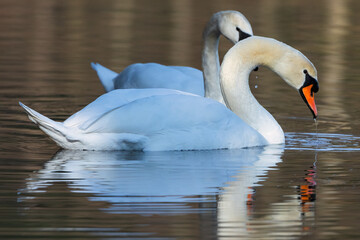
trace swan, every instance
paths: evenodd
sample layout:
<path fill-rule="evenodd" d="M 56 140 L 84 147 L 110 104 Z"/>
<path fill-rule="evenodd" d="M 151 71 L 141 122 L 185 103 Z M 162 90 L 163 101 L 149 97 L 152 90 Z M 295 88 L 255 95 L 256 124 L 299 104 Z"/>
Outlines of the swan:
<path fill-rule="evenodd" d="M 312 63 L 299 51 L 281 42 L 270 38 L 260 37 L 250 37 L 238 43 L 227 52 L 224 58 L 220 73 L 220 83 L 226 106 L 214 100 L 196 95 L 172 89 L 120 89 L 112 91 L 103 95 L 63 122 L 56 122 L 40 114 L 23 104 L 19 102 L 33 122 L 61 147 L 67 149 L 110 150 L 139 150 L 148 151 L 181 150 L 229 149 L 284 143 L 284 133 L 281 127 L 268 111 L 260 105 L 252 94 L 248 83 L 249 75 L 255 66 L 262 65 L 269 67 L 291 86 L 298 90 L 316 119 L 317 111 L 314 99 L 314 93 L 318 91 L 317 71 Z"/>
<path fill-rule="evenodd" d="M 235 44 L 239 41 L 253 35 L 253 31 L 249 22 L 244 15 L 237 11 L 229 11 L 216 12 L 208 22 L 203 33 L 204 45 L 202 53 L 202 65 L 204 72 L 204 77 L 200 70 L 191 67 L 181 66 L 167 66 L 156 63 L 136 63 L 128 66 L 119 74 L 105 67 L 98 63 L 91 63 L 92 68 L 96 71 L 102 84 L 107 92 L 117 89 L 138 88 L 162 88 L 175 89 L 211 98 L 223 103 L 219 82 L 219 72 L 220 66 L 218 52 L 219 39 L 221 34 Z"/>

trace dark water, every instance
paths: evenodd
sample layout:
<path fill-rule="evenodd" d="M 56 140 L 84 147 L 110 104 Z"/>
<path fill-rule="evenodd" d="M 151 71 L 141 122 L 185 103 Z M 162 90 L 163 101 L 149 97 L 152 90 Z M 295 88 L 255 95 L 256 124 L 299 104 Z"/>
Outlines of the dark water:
<path fill-rule="evenodd" d="M 217 1 L 108 0 L 104 1 L 78 0 L 74 1 L 0 0 L 0 239 L 52 239 L 57 238 L 82 239 L 172 239 L 359 239 L 360 203 L 360 134 L 359 112 L 360 17 L 360 2 L 353 0 L 288 1 L 272 0 Z M 252 23 L 255 34 L 274 38 L 283 41 L 305 53 L 317 67 L 321 91 L 316 96 L 319 115 L 317 130 L 307 108 L 296 91 L 290 88 L 273 73 L 263 67 L 251 77 L 251 86 L 259 101 L 274 115 L 286 133 L 286 145 L 226 151 L 147 153 L 62 151 L 29 121 L 18 105 L 19 100 L 56 120 L 63 120 L 104 92 L 89 62 L 95 61 L 119 71 L 130 63 L 151 61 L 172 65 L 184 65 L 200 67 L 201 37 L 202 28 L 212 13 L 227 9 L 240 10 Z M 231 45 L 225 40 L 221 40 L 221 56 Z"/>

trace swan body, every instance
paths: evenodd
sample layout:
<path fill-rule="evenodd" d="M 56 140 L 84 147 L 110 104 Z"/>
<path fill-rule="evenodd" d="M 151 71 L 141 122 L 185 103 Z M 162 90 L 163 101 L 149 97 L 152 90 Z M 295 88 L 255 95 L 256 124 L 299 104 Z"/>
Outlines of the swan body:
<path fill-rule="evenodd" d="M 194 68 L 182 66 L 167 66 L 156 63 L 136 63 L 127 67 L 119 74 L 116 73 L 112 76 L 111 71 L 98 63 L 92 63 L 92 68 L 95 69 L 101 80 L 102 78 L 102 83 L 107 92 L 117 89 L 147 88 L 162 88 L 175 89 L 191 93 L 202 96 L 204 95 L 203 73 L 199 70 Z M 110 82 L 103 79 L 111 80 Z"/>
<path fill-rule="evenodd" d="M 305 101 L 315 115 L 317 113 L 313 106 L 314 94 L 318 88 L 318 83 L 316 79 L 316 69 L 308 59 L 298 51 L 285 44 L 272 39 L 260 37 L 251 37 L 240 42 L 230 49 L 224 58 L 220 74 L 222 91 L 227 108 L 223 104 L 211 99 L 188 93 L 170 89 L 118 89 L 105 94 L 100 97 L 62 123 L 53 121 L 20 103 L 27 113 L 30 119 L 34 122 L 60 146 L 67 149 L 110 150 L 142 150 L 146 151 L 181 150 L 230 149 L 284 143 L 284 134 L 280 126 L 272 116 L 259 104 L 251 93 L 248 82 L 248 78 L 251 71 L 255 66 L 262 65 L 268 66 L 276 72 L 289 84 L 303 93 Z"/>
<path fill-rule="evenodd" d="M 204 42 L 204 46 L 202 54 L 202 59 L 204 74 L 199 70 L 191 67 L 181 66 L 167 66 L 155 63 L 137 63 L 128 66 L 119 74 L 97 63 L 92 63 L 91 66 L 97 73 L 102 84 L 107 92 L 117 89 L 140 88 L 166 88 L 179 90 L 211 98 L 223 103 L 219 82 L 219 71 L 220 67 L 218 53 L 218 46 L 221 33 L 234 44 L 243 39 L 252 35 L 253 33 L 250 23 L 240 12 L 234 11 L 222 11 L 215 13 L 206 25 L 203 36 Z"/>
<path fill-rule="evenodd" d="M 246 124 L 231 111 L 218 102 L 170 89 L 118 89 L 103 95 L 80 111 L 76 113 L 62 123 L 58 123 L 44 117 L 27 107 L 22 105 L 32 120 L 60 146 L 66 149 L 112 150 L 140 150 L 151 151 L 174 150 L 197 150 L 247 147 L 267 144 L 264 138 L 251 127 Z"/>

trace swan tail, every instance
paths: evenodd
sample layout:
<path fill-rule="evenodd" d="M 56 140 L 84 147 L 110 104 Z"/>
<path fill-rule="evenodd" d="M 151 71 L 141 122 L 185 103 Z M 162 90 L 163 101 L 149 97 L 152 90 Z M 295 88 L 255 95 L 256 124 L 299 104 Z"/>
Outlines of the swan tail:
<path fill-rule="evenodd" d="M 71 130 L 64 126 L 62 123 L 54 121 L 47 117 L 28 107 L 24 104 L 20 102 L 19 101 L 19 105 L 24 109 L 28 116 L 31 121 L 33 122 L 46 134 L 60 146 L 64 148 L 69 148 L 70 145 L 75 142 L 79 142 L 80 140 L 75 137 Z"/>
<path fill-rule="evenodd" d="M 96 71 L 99 78 L 103 86 L 107 93 L 108 92 L 114 90 L 114 78 L 119 74 L 105 67 L 98 63 L 93 63 L 92 61 L 91 65 L 92 69 Z"/>

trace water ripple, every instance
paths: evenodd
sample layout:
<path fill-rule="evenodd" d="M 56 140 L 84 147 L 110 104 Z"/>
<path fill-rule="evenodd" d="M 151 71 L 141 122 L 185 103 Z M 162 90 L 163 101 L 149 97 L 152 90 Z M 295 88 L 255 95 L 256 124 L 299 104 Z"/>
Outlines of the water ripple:
<path fill-rule="evenodd" d="M 360 137 L 355 136 L 348 134 L 319 133 L 298 133 L 290 132 L 285 134 L 286 136 L 286 145 L 285 150 L 306 150 L 329 151 L 341 152 L 346 151 L 360 151 Z"/>

